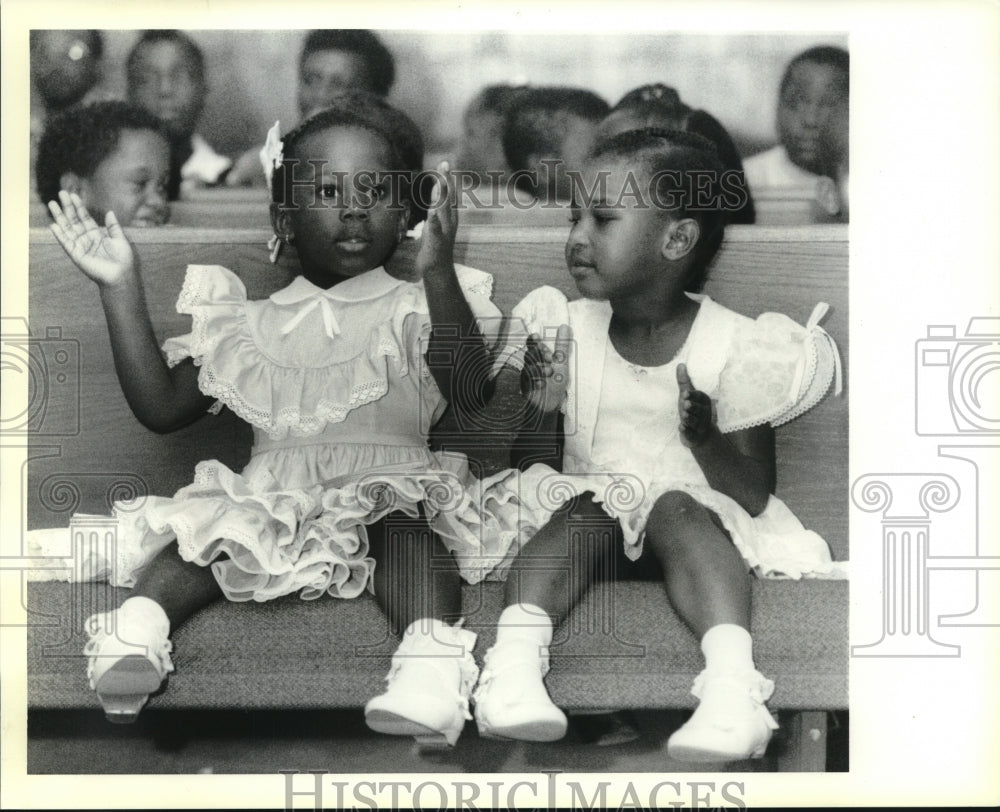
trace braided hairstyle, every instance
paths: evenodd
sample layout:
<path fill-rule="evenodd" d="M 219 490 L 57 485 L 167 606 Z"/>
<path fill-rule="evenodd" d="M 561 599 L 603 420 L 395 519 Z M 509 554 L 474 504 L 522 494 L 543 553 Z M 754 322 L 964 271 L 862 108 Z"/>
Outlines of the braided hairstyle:
<path fill-rule="evenodd" d="M 678 201 L 678 205 L 669 211 L 672 217 L 694 219 L 700 226 L 700 236 L 693 250 L 686 289 L 695 292 L 702 288 L 711 263 L 721 245 L 729 215 L 719 181 L 724 171 L 713 142 L 695 133 L 655 128 L 626 131 L 598 141 L 591 150 L 590 160 L 608 157 L 626 161 L 631 169 L 644 171 L 649 183 L 651 196 L 655 204 L 665 200 Z M 693 205 L 696 201 L 692 188 L 719 204 L 710 206 Z M 693 172 L 698 172 L 698 183 L 691 183 Z M 715 179 L 706 187 L 700 180 Z"/>
<path fill-rule="evenodd" d="M 683 103 L 675 89 L 660 83 L 640 86 L 628 92 L 613 108 L 601 126 L 601 134 L 607 136 L 622 132 L 622 127 L 635 128 L 657 128 L 694 133 L 708 139 L 714 144 L 723 169 L 743 173 L 743 165 L 739 152 L 728 131 L 714 116 L 703 110 L 696 110 Z M 730 213 L 730 222 L 736 224 L 751 224 L 755 222 L 755 207 L 749 188 L 743 178 L 743 186 L 746 191 L 743 205 Z"/>

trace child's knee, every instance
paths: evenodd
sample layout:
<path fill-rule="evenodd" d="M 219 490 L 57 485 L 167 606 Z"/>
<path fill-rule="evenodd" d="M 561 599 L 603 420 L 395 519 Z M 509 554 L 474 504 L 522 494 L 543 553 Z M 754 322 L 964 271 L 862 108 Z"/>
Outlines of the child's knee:
<path fill-rule="evenodd" d="M 675 546 L 693 538 L 694 534 L 683 531 L 703 525 L 710 515 L 706 508 L 686 492 L 680 491 L 667 491 L 657 498 L 648 516 L 646 528 L 648 538 L 655 548 Z"/>

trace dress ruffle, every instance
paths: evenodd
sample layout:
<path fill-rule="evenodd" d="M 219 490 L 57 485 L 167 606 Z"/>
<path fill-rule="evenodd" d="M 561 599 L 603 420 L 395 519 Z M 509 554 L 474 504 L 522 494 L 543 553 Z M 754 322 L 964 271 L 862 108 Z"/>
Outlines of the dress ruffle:
<path fill-rule="evenodd" d="M 398 375 L 409 375 L 415 359 L 410 349 L 415 336 L 408 332 L 407 320 L 412 314 L 423 318 L 418 335 L 429 333 L 429 311 L 422 284 L 390 279 L 380 268 L 376 271 L 400 289 L 391 299 L 392 311 L 383 312 L 384 298 L 372 301 L 371 312 L 361 311 L 363 319 L 374 319 L 361 344 L 320 336 L 326 344 L 315 347 L 312 357 L 326 362 L 305 364 L 280 357 L 281 350 L 268 345 L 269 335 L 279 331 L 262 329 L 278 317 L 272 301 L 248 301 L 245 286 L 237 276 L 222 266 L 189 265 L 176 310 L 193 316 L 191 333 L 166 340 L 163 347 L 171 367 L 189 356 L 199 368 L 199 386 L 204 393 L 219 400 L 243 419 L 275 438 L 315 435 L 328 423 L 342 422 L 352 410 L 381 398 L 390 386 L 386 363 L 393 364 Z M 457 271 L 474 312 L 484 326 L 491 320 L 499 323 L 499 312 L 487 299 L 492 286 L 492 276 L 463 266 Z M 327 296 L 330 310 L 355 306 L 351 314 L 358 318 L 357 300 L 339 298 L 335 288 L 329 295 L 315 287 L 316 296 Z M 427 397 L 437 396 L 432 379 L 426 377 Z M 495 323 L 486 332 L 495 336 Z"/>
<path fill-rule="evenodd" d="M 472 477 L 462 454 L 436 454 L 428 451 L 425 459 L 340 477 L 304 489 L 260 491 L 219 461 L 199 463 L 194 483 L 180 490 L 173 498 L 150 497 L 143 504 L 116 506 L 118 526 L 117 558 L 112 577 L 115 586 L 131 587 L 150 560 L 176 538 L 182 559 L 211 568 L 225 596 L 232 601 L 264 601 L 297 592 L 302 599 L 315 599 L 325 594 L 352 599 L 371 586 L 375 562 L 369 555 L 367 527 L 396 512 L 415 520 L 413 527 L 401 529 L 418 533 L 429 525 L 461 563 L 461 575 L 474 584 L 487 576 L 490 562 L 511 546 L 515 536 L 501 515 L 506 497 L 492 494 L 492 480 L 480 481 Z"/>

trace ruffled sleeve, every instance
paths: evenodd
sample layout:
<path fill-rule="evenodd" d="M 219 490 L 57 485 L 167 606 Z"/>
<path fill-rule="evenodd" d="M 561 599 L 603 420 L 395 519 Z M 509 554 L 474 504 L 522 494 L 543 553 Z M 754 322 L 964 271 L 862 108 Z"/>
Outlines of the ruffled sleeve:
<path fill-rule="evenodd" d="M 499 308 L 492 302 L 493 278 L 489 273 L 456 263 L 455 269 L 458 280 L 470 308 L 487 343 L 491 347 L 498 343 L 503 316 Z"/>
<path fill-rule="evenodd" d="M 805 327 L 779 313 L 764 313 L 756 319 L 741 322 L 734 332 L 727 360 L 721 372 L 716 406 L 719 429 L 726 433 L 768 423 L 776 427 L 789 421 L 813 407 L 823 398 L 833 382 L 835 394 L 840 394 L 842 387 L 840 357 L 835 342 L 818 324 L 829 308 L 825 303 L 819 303 Z"/>
<path fill-rule="evenodd" d="M 194 316 L 191 333 L 167 339 L 162 346 L 168 364 L 171 368 L 190 356 L 197 361 L 215 346 L 209 337 L 223 335 L 226 331 L 226 326 L 234 320 L 245 320 L 247 293 L 242 281 L 228 269 L 215 265 L 189 265 L 176 307 L 178 313 Z"/>
<path fill-rule="evenodd" d="M 551 286 L 543 286 L 532 291 L 513 308 L 506 338 L 502 347 L 497 355 L 494 367 L 494 374 L 507 364 L 518 370 L 523 369 L 523 359 L 528 337 L 533 333 L 539 335 L 550 349 L 554 349 L 555 336 L 559 326 L 569 323 L 569 311 L 567 298 L 562 292 Z"/>

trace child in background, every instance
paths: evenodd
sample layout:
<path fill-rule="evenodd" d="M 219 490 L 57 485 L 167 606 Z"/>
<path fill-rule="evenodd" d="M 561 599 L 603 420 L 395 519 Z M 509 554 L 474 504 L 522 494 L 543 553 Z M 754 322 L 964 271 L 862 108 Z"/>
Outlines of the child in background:
<path fill-rule="evenodd" d="M 628 131 L 597 144 L 583 170 L 587 190 L 603 173 L 608 185 L 590 201 L 575 200 L 565 261 L 583 299 L 571 302 L 550 286 L 534 290 L 512 312 L 515 331 L 504 355 L 523 368 L 522 387 L 531 411 L 515 444 L 514 464 L 534 463 L 516 477 L 524 544 L 508 570 L 504 609 L 475 694 L 477 724 L 483 735 L 541 741 L 561 738 L 567 719 L 549 698 L 543 682 L 553 630 L 581 598 L 597 572 L 608 572 L 613 553 L 599 529 L 609 517 L 616 519 L 627 558 L 641 569 L 660 567 L 673 609 L 699 638 L 706 664 L 692 691 L 701 701 L 693 717 L 669 739 L 668 754 L 677 760 L 724 761 L 762 755 L 776 725 L 765 705 L 774 684 L 756 670 L 750 633 L 750 577 L 835 575 L 827 544 L 803 525 L 773 493 L 775 481 L 774 430 L 820 401 L 839 367 L 834 343 L 817 324 L 826 307 L 819 304 L 806 328 L 775 312 L 748 319 L 698 294 L 724 235 L 725 206 L 705 206 L 694 193 L 705 192 L 696 176 L 722 171 L 710 142 L 689 132 Z M 615 482 L 625 475 L 639 480 L 632 503 L 610 497 Z M 570 512 L 579 538 L 587 536 L 579 520 L 590 515 L 597 526 L 593 544 L 570 543 Z M 549 465 L 535 460 L 545 438 L 557 438 L 563 453 Z M 558 328 L 553 347 L 538 337 Z M 549 502 L 556 492 L 567 502 L 557 509 Z"/>
<path fill-rule="evenodd" d="M 395 63 L 392 55 L 374 32 L 362 29 L 317 29 L 309 32 L 304 40 L 299 60 L 297 101 L 301 122 L 317 111 L 331 106 L 338 95 L 346 90 L 361 90 L 386 98 L 395 80 Z M 260 147 L 249 150 L 238 158 L 227 179 L 228 185 L 261 186 L 266 182 L 258 158 Z"/>
<path fill-rule="evenodd" d="M 476 635 L 453 624 L 461 614 L 459 572 L 450 553 L 460 549 L 477 560 L 497 535 L 465 487 L 475 488 L 464 457 L 430 452 L 426 434 L 447 405 L 469 413 L 489 398 L 489 354 L 476 317 L 496 326 L 500 313 L 489 300 L 491 276 L 452 264 L 458 205 L 444 164 L 440 197 L 424 229 L 415 263 L 416 283 L 392 277 L 382 268 L 406 233 L 411 195 L 396 122 L 385 122 L 376 108 L 363 115 L 335 108 L 317 114 L 278 142 L 276 127 L 269 139 L 268 164 L 273 170 L 271 214 L 276 238 L 297 251 L 302 275 L 266 300 L 248 301 L 241 279 L 223 267 L 190 265 L 177 307 L 194 318 L 192 332 L 164 343 L 165 358 L 155 343 L 132 250 L 112 212 L 101 229 L 87 214 L 78 197 L 61 192 L 53 231 L 73 261 L 98 284 L 124 393 L 135 415 L 145 426 L 162 433 L 187 425 L 222 403 L 252 424 L 256 438 L 250 462 L 239 475 L 216 460 L 198 464 L 194 483 L 170 498 L 150 497 L 139 511 L 119 513 L 117 576 L 133 593 L 118 610 L 89 619 L 88 673 L 109 718 L 130 722 L 172 669 L 170 631 L 217 598 L 263 601 L 293 593 L 310 600 L 326 595 L 350 599 L 369 589 L 402 636 L 385 691 L 366 706 L 366 721 L 375 730 L 453 744 L 469 717 L 467 699 L 479 673 L 471 654 Z M 389 532 L 394 520 L 404 520 L 410 532 Z M 412 532 L 415 519 L 433 530 L 425 535 Z"/>
<path fill-rule="evenodd" d="M 494 182 L 487 173 L 503 172 L 504 178 L 510 170 L 503 148 L 502 137 L 508 114 L 521 98 L 530 92 L 527 87 L 504 84 L 493 84 L 485 87 L 470 101 L 463 114 L 463 134 L 456 165 L 459 170 L 477 175 L 482 183 Z"/>
<path fill-rule="evenodd" d="M 196 132 L 207 92 L 204 59 L 200 48 L 190 37 L 180 31 L 164 29 L 145 31 L 130 51 L 126 64 L 128 99 L 161 119 L 170 133 L 172 150 L 171 174 L 168 190 L 171 200 L 178 200 L 183 190 L 204 186 L 213 186 L 222 183 L 233 162 L 215 152 L 205 139 Z"/>
<path fill-rule="evenodd" d="M 114 211 L 121 225 L 135 227 L 163 225 L 169 220 L 170 212 L 166 189 L 170 164 L 170 146 L 163 123 L 143 109 L 124 102 L 99 102 L 88 106 L 70 109 L 51 119 L 40 140 L 35 183 L 42 202 L 54 200 L 61 188 L 80 197 L 83 205 L 103 220 L 108 212 Z"/>
<path fill-rule="evenodd" d="M 630 90 L 614 107 L 598 128 L 597 138 L 606 138 L 628 130 L 654 128 L 691 132 L 705 137 L 715 145 L 719 159 L 725 171 L 743 173 L 743 164 L 738 151 L 730 135 L 720 122 L 704 110 L 694 110 L 682 102 L 675 89 L 661 84 L 649 84 Z M 733 224 L 752 224 L 755 220 L 755 211 L 752 197 L 744 179 L 740 184 L 745 191 L 744 198 L 736 209 L 730 212 L 729 222 Z"/>
<path fill-rule="evenodd" d="M 841 48 L 830 46 L 817 46 L 800 53 L 787 66 L 780 85 L 777 115 L 777 129 L 780 143 L 771 149 L 746 159 L 744 166 L 751 191 L 780 188 L 813 190 L 817 178 L 828 172 L 831 161 L 826 149 L 832 132 L 842 127 L 848 116 L 849 106 L 849 54 Z"/>
<path fill-rule="evenodd" d="M 540 202 L 568 202 L 572 191 L 567 171 L 578 169 L 592 142 L 596 127 L 609 111 L 607 103 L 591 91 L 569 87 L 540 87 L 528 89 L 509 113 L 503 134 L 502 143 L 507 162 L 514 174 L 513 178 L 516 188 Z"/>

